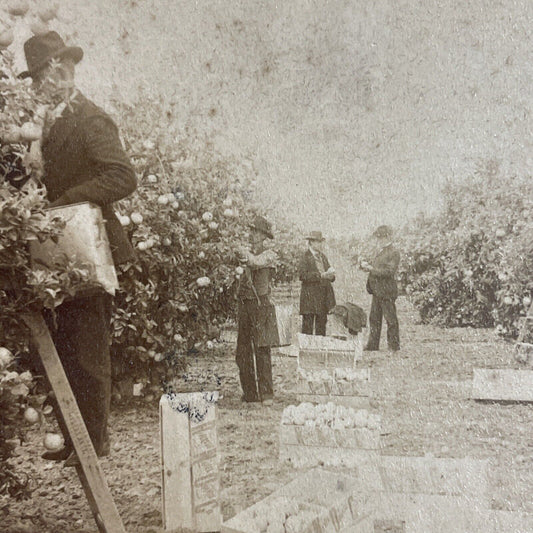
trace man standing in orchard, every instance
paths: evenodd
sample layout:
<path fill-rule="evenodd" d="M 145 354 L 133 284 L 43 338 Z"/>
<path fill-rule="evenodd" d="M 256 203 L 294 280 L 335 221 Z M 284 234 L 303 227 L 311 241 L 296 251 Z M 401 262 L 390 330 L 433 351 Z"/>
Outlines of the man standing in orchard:
<path fill-rule="evenodd" d="M 67 46 L 55 31 L 30 38 L 23 46 L 28 68 L 20 77 L 31 77 L 35 90 L 46 97 L 50 104 L 44 120 L 41 148 L 44 171 L 43 181 L 51 208 L 82 202 L 91 202 L 101 207 L 115 265 L 134 259 L 133 249 L 112 208 L 112 203 L 132 193 L 136 188 L 136 177 L 129 159 L 125 153 L 115 124 L 107 114 L 83 96 L 74 85 L 75 66 L 84 56 L 81 48 Z M 110 356 L 112 297 L 103 291 L 95 294 L 66 301 L 55 309 L 55 316 L 45 314 L 54 342 L 98 456 L 108 453 L 107 423 L 110 405 L 111 381 Z M 60 413 L 56 410 L 59 424 L 65 437 L 65 448 L 54 452 L 47 452 L 43 457 L 53 460 L 65 460 L 68 467 L 79 463 Z"/>
<path fill-rule="evenodd" d="M 369 319 L 370 332 L 365 351 L 375 351 L 379 350 L 380 337 L 383 317 L 387 323 L 387 336 L 388 346 L 391 351 L 396 351 L 400 350 L 399 326 L 395 303 L 398 293 L 396 274 L 400 259 L 400 254 L 392 245 L 393 230 L 389 226 L 383 225 L 377 228 L 373 234 L 379 250 L 371 264 L 366 261 L 361 262 L 361 269 L 369 273 L 366 289 L 372 296 L 371 309 Z"/>
<path fill-rule="evenodd" d="M 315 335 L 326 336 L 327 315 L 335 306 L 336 302 L 332 284 L 335 280 L 335 270 L 331 267 L 327 258 L 322 250 L 324 239 L 320 231 L 312 231 L 306 238 L 308 242 L 308 249 L 304 252 L 299 265 L 299 278 L 302 283 L 300 297 L 300 315 L 302 315 L 302 334 Z"/>
<path fill-rule="evenodd" d="M 238 333 L 236 353 L 236 360 L 239 370 L 241 386 L 243 391 L 242 399 L 246 402 L 262 402 L 267 405 L 272 404 L 273 394 L 273 385 L 271 361 L 271 347 L 277 343 L 277 334 L 274 305 L 270 302 L 271 279 L 277 258 L 275 251 L 265 249 L 265 239 L 273 239 L 271 225 L 263 216 L 257 216 L 250 228 L 250 250 L 240 249 L 238 253 L 244 268 L 238 292 L 239 307 L 238 314 Z"/>

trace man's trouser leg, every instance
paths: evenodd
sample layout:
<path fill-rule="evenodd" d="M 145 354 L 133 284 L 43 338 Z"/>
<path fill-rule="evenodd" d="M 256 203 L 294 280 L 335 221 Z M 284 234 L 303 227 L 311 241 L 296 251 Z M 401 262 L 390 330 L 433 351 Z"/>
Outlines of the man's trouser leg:
<path fill-rule="evenodd" d="M 315 319 L 315 334 L 318 335 L 325 336 L 326 334 L 327 314 L 317 314 Z"/>
<path fill-rule="evenodd" d="M 369 336 L 367 344 L 365 349 L 372 350 L 379 350 L 380 337 L 381 333 L 382 321 L 382 311 L 381 300 L 374 295 L 372 298 L 371 308 L 369 318 Z"/>
<path fill-rule="evenodd" d="M 67 301 L 56 309 L 56 330 L 51 315 L 47 314 L 46 317 L 54 342 L 94 447 L 97 454 L 102 455 L 107 437 L 107 425 L 109 414 L 111 390 L 111 375 L 110 352 L 112 297 L 106 294 L 99 294 L 93 296 Z M 65 439 L 65 447 L 72 447 L 72 443 L 59 409 L 56 409 L 56 415 Z"/>
<path fill-rule="evenodd" d="M 273 384 L 271 360 L 271 347 L 256 347 L 255 352 L 256 359 L 257 377 L 260 395 L 260 400 L 271 399 L 273 396 Z"/>
<path fill-rule="evenodd" d="M 252 340 L 253 320 L 251 305 L 249 301 L 242 301 L 239 307 L 238 326 L 238 333 L 236 355 L 236 362 L 238 366 L 241 386 L 245 401 L 256 401 L 258 398 L 253 359 L 254 355 L 253 342 Z"/>
<path fill-rule="evenodd" d="M 315 315 L 311 314 L 306 314 L 302 315 L 302 333 L 305 334 L 309 335 L 313 335 L 314 329 L 314 323 Z"/>
<path fill-rule="evenodd" d="M 387 324 L 387 336 L 388 346 L 390 350 L 396 351 L 400 349 L 399 325 L 396 308 L 395 301 L 391 299 L 382 300 L 382 307 L 383 315 Z"/>

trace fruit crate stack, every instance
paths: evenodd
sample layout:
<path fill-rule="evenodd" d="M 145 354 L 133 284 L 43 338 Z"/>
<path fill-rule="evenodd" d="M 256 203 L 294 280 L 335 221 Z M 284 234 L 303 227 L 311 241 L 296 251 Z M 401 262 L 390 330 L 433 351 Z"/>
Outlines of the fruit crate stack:
<path fill-rule="evenodd" d="M 365 409 L 356 409 L 332 403 L 314 405 L 308 402 L 304 402 L 297 406 L 290 405 L 283 412 L 280 428 L 280 460 L 289 462 L 296 467 L 301 467 L 321 464 L 331 466 L 355 467 L 375 459 L 379 456 L 381 445 L 381 419 L 379 415 L 370 413 Z"/>
<path fill-rule="evenodd" d="M 221 533 L 335 533 L 357 531 L 368 533 L 374 530 L 367 512 L 367 497 L 357 493 L 357 480 L 344 475 L 319 469 L 314 469 L 301 475 L 269 496 L 222 524 Z"/>
<path fill-rule="evenodd" d="M 298 362 L 298 368 L 311 369 L 355 368 L 357 360 L 361 358 L 363 349 L 361 335 L 345 339 L 333 337 L 314 335 L 307 335 L 299 333 L 298 336 L 299 349 Z"/>
<path fill-rule="evenodd" d="M 370 405 L 370 374 L 369 369 L 337 368 L 333 369 L 310 369 L 298 368 L 298 374 L 296 388 L 297 399 L 301 402 L 308 402 L 325 403 L 332 402 L 336 404 L 353 407 L 366 408 Z"/>

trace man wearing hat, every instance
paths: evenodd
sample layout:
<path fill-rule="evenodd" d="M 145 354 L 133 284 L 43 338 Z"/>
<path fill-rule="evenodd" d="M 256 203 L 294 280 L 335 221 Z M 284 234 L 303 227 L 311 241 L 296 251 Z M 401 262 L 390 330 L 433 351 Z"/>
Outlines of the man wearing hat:
<path fill-rule="evenodd" d="M 122 146 L 116 125 L 106 113 L 83 96 L 74 86 L 75 65 L 83 58 L 82 48 L 67 46 L 56 32 L 51 31 L 43 35 L 34 36 L 24 43 L 24 49 L 28 70 L 20 75 L 32 78 L 35 89 L 50 102 L 44 124 L 41 148 L 44 170 L 43 180 L 51 208 L 81 202 L 91 202 L 101 207 L 115 265 L 132 260 L 134 255 L 133 249 L 113 210 L 112 203 L 132 193 L 136 188 L 136 177 L 132 166 Z M 53 338 L 97 454 L 102 455 L 108 453 L 107 422 L 109 412 L 111 385 L 111 371 L 109 347 L 111 338 L 112 297 L 103 291 L 91 296 L 69 300 L 56 308 L 54 317 L 45 315 Z M 60 413 L 57 409 L 58 421 L 65 436 L 65 448 L 56 452 L 47 452 L 44 457 L 53 460 L 67 459 L 66 466 L 76 465 L 78 461 Z"/>
<path fill-rule="evenodd" d="M 271 282 L 272 273 L 278 257 L 274 251 L 265 249 L 264 240 L 273 238 L 271 225 L 263 216 L 257 216 L 250 226 L 250 250 L 239 250 L 238 254 L 244 267 L 244 273 L 241 278 L 238 293 L 239 306 L 238 315 L 238 333 L 236 353 L 236 360 L 239 370 L 240 380 L 243 393 L 242 399 L 246 402 L 261 402 L 271 405 L 273 397 L 273 386 L 271 362 L 271 347 L 277 340 L 274 305 L 270 302 Z"/>
<path fill-rule="evenodd" d="M 392 246 L 393 229 L 383 224 L 374 231 L 373 236 L 376 240 L 379 251 L 370 265 L 367 261 L 361 261 L 361 269 L 368 272 L 367 290 L 372 296 L 371 309 L 369 319 L 369 336 L 365 351 L 375 351 L 379 350 L 380 337 L 383 317 L 387 323 L 387 336 L 388 346 L 391 351 L 396 351 L 400 350 L 399 326 L 395 303 L 398 293 L 397 283 L 395 278 L 400 259 L 400 253 Z"/>
<path fill-rule="evenodd" d="M 335 297 L 332 284 L 335 280 L 335 270 L 331 267 L 327 258 L 322 250 L 324 239 L 320 231 L 312 231 L 306 238 L 308 242 L 308 248 L 301 257 L 299 268 L 299 277 L 301 282 L 300 307 L 300 315 L 302 315 L 302 333 L 310 335 L 326 335 L 327 314 L 336 306 Z"/>

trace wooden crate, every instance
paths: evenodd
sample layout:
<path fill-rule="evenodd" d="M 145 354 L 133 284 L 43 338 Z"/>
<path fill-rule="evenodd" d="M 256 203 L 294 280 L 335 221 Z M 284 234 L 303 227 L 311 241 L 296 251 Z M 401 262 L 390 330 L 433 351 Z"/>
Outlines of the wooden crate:
<path fill-rule="evenodd" d="M 340 377 L 340 372 L 335 369 L 327 371 L 327 376 L 322 375 L 325 371 L 319 371 L 299 368 L 296 389 L 297 398 L 300 402 L 323 403 L 332 402 L 341 405 L 352 407 L 365 408 L 369 407 L 369 402 L 371 390 L 370 383 L 370 374 L 369 369 L 350 370 L 353 379 L 344 379 Z"/>
<path fill-rule="evenodd" d="M 198 393 L 189 393 L 164 395 L 160 401 L 162 479 L 163 525 L 166 530 L 185 528 L 199 532 L 208 532 L 219 531 L 221 523 L 220 500 L 219 458 L 216 422 L 216 405 L 217 393 Z"/>
<path fill-rule="evenodd" d="M 349 526 L 357 528 L 351 530 L 363 533 L 372 533 L 370 516 L 363 511 L 368 507 L 367 496 L 356 493 L 356 481 L 348 476 L 319 469 L 315 469 L 300 475 L 295 479 L 269 496 L 222 524 L 222 533 L 258 533 L 259 529 L 255 527 L 256 523 L 256 516 L 262 511 L 270 510 L 274 515 L 288 503 L 300 510 L 305 510 L 312 513 L 312 517 L 306 524 L 302 524 L 294 533 L 336 533 Z"/>
<path fill-rule="evenodd" d="M 449 458 L 395 456 L 389 456 L 383 455 L 374 463 L 367 463 L 357 471 L 361 487 L 368 491 L 385 493 L 437 495 L 455 497 L 462 497 L 478 501 L 483 507 L 488 507 L 490 500 L 488 489 L 488 461 L 469 458 L 454 459 Z"/>
<path fill-rule="evenodd" d="M 361 358 L 363 347 L 362 339 L 361 335 L 345 340 L 332 337 L 313 335 L 307 335 L 299 333 L 298 338 L 299 349 L 298 366 L 302 368 L 355 368 L 356 361 Z"/>
<path fill-rule="evenodd" d="M 502 533 L 506 532 L 519 533 L 533 533 L 533 513 L 529 513 L 481 509 L 467 501 L 456 500 L 446 501 L 440 500 L 432 506 L 425 505 L 409 513 L 406 520 L 406 533 L 448 533 L 452 531 L 472 533 Z"/>
<path fill-rule="evenodd" d="M 280 427 L 280 444 L 286 445 L 303 446 L 316 446 L 338 448 L 372 450 L 376 450 L 380 448 L 380 429 L 358 428 L 352 428 L 336 429 L 326 426 L 316 427 L 282 424 Z"/>
<path fill-rule="evenodd" d="M 531 522 L 531 517 L 509 513 L 509 517 L 496 515 L 490 509 L 491 500 L 488 488 L 488 461 L 469 458 L 455 459 L 445 458 L 380 456 L 376 461 L 362 464 L 353 475 L 356 480 L 356 490 L 368 496 L 364 512 L 372 516 L 375 530 L 380 532 L 379 525 L 388 524 L 390 531 L 409 533 L 493 533 L 507 531 L 527 532 Z M 356 524 L 351 524 L 338 533 L 350 533 L 357 530 Z M 503 525 L 507 517 L 515 529 Z"/>
<path fill-rule="evenodd" d="M 292 304 L 285 304 L 281 305 L 275 305 L 275 309 L 277 328 L 279 339 L 279 346 L 291 346 L 293 334 L 292 329 L 292 324 L 293 308 Z"/>
<path fill-rule="evenodd" d="M 329 466 L 338 466 L 355 467 L 377 458 L 381 446 L 380 429 L 350 428 L 337 429 L 326 426 L 301 426 L 292 424 L 280 424 L 280 441 L 279 456 L 281 462 L 289 462 L 296 467 L 324 465 Z"/>
<path fill-rule="evenodd" d="M 483 400 L 506 401 L 514 401 L 533 402 L 533 370 L 493 369 L 483 369 L 475 368 L 473 373 L 472 394 L 472 399 Z"/>

